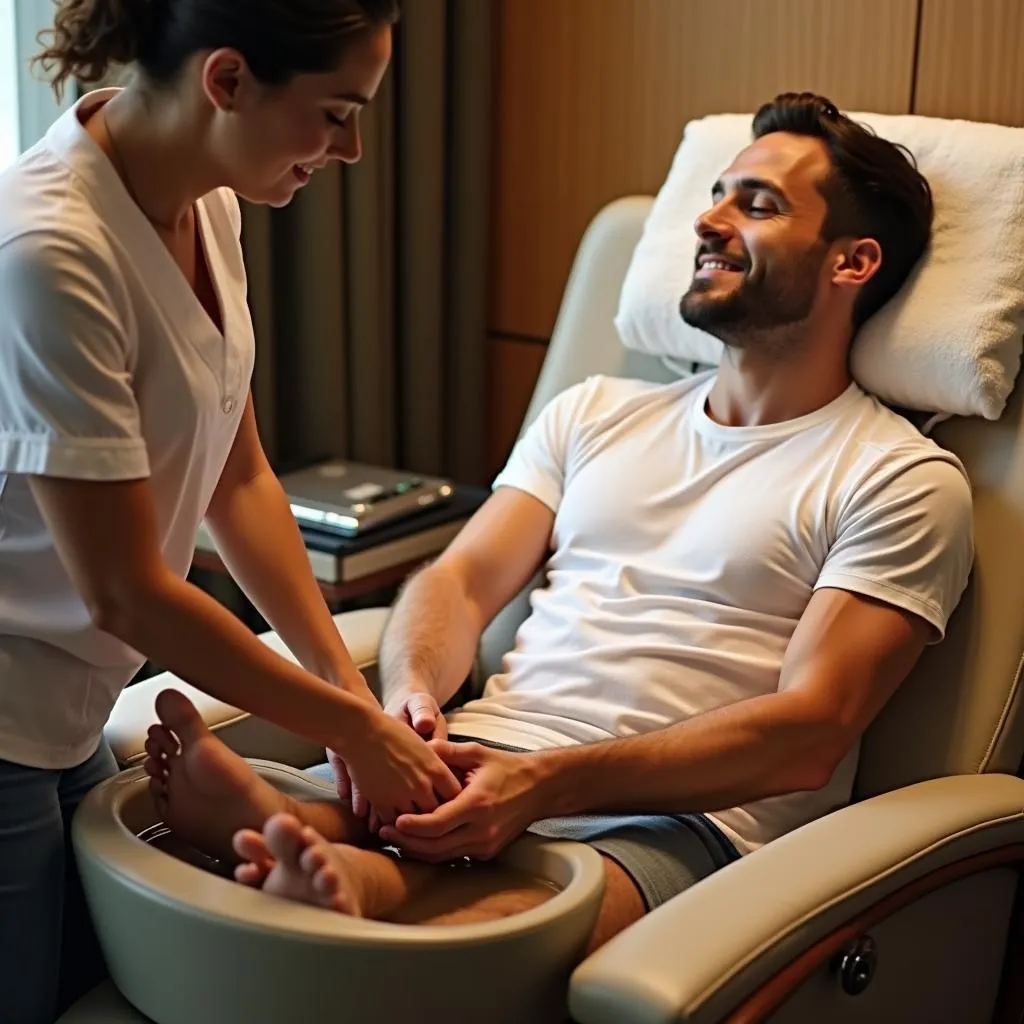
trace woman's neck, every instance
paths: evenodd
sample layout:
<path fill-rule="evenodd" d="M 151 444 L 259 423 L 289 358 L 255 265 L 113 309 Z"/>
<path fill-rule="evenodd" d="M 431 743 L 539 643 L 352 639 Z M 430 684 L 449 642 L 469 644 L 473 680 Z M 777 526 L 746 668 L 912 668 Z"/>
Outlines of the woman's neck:
<path fill-rule="evenodd" d="M 197 156 L 206 150 L 206 126 L 188 113 L 181 99 L 161 96 L 158 102 L 150 101 L 130 86 L 104 104 L 97 116 L 91 118 L 86 128 L 111 160 L 136 204 L 157 228 L 171 233 L 189 227 L 195 202 L 220 184 L 216 170 Z"/>

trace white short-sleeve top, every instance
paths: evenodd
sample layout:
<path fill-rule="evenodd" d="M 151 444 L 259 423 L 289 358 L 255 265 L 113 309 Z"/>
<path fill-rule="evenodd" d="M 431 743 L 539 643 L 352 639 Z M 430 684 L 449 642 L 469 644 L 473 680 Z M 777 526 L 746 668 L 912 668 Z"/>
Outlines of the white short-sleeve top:
<path fill-rule="evenodd" d="M 972 492 L 959 460 L 854 384 L 827 406 L 790 421 L 752 426 L 724 426 L 706 413 L 714 374 L 662 385 L 595 376 L 554 398 L 520 440 L 494 486 L 524 490 L 555 512 L 546 585 L 533 591 L 530 611 L 500 672 L 487 681 L 483 696 L 449 715 L 450 732 L 527 749 L 591 743 L 664 729 L 724 706 L 784 689 L 783 665 L 789 643 L 814 593 L 824 588 L 848 591 L 908 611 L 931 625 L 931 641 L 940 640 L 966 586 L 973 560 Z M 859 753 L 856 744 L 821 789 L 765 799 L 710 815 L 742 853 L 849 802 Z"/>
<path fill-rule="evenodd" d="M 30 474 L 106 482 L 149 478 L 157 510 L 160 546 L 167 565 L 184 578 L 191 563 L 197 531 L 223 469 L 247 401 L 255 350 L 240 239 L 241 216 L 236 196 L 226 188 L 208 194 L 197 205 L 197 224 L 223 318 L 223 334 L 214 324 L 148 220 L 131 199 L 112 164 L 83 127 L 83 120 L 116 91 L 101 89 L 86 96 L 52 126 L 45 138 L 0 176 L 0 759 L 48 769 L 75 766 L 93 753 L 117 695 L 143 663 L 143 656 L 95 626 L 62 564 L 27 482 Z"/>

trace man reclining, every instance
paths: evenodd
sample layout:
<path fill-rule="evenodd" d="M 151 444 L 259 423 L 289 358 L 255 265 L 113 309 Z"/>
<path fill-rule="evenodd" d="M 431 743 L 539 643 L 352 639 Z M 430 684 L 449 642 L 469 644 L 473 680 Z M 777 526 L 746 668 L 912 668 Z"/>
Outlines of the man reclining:
<path fill-rule="evenodd" d="M 461 795 L 434 811 L 381 822 L 356 816 L 347 802 L 297 803 L 277 792 L 210 735 L 184 696 L 164 692 L 147 748 L 152 784 L 172 826 L 208 851 L 241 860 L 235 877 L 280 895 L 359 915 L 388 919 L 456 857 L 490 858 L 526 830 L 588 842 L 603 854 L 608 884 L 592 948 L 718 867 L 849 801 L 861 735 L 913 666 L 926 643 L 939 641 L 967 582 L 973 555 L 970 490 L 960 463 L 852 383 L 847 358 L 856 329 L 898 290 L 927 245 L 933 213 L 930 188 L 902 150 L 858 127 L 821 97 L 789 94 L 761 108 L 753 123 L 754 142 L 724 171 L 696 228 L 696 273 L 679 309 L 686 321 L 722 339 L 726 352 L 718 372 L 665 385 L 598 377 L 569 389 L 549 404 L 516 447 L 489 500 L 444 555 L 409 582 L 389 621 L 381 659 L 385 706 L 423 734 L 466 782 Z M 501 673 L 488 680 L 483 696 L 443 718 L 439 711 L 469 674 L 483 629 L 542 567 L 547 575 Z M 463 920 L 502 916 L 529 906 L 530 896 L 509 891 L 468 908 Z"/>

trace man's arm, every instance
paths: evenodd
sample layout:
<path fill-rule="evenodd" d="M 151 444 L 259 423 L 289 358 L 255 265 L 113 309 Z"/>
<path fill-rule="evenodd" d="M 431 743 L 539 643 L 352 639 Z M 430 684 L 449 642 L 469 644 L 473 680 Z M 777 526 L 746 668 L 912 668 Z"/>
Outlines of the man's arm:
<path fill-rule="evenodd" d="M 482 632 L 499 611 L 521 590 L 543 564 L 548 552 L 555 514 L 539 500 L 516 488 L 500 487 L 463 529 L 446 551 L 407 584 L 387 624 L 380 655 L 384 703 L 393 708 L 411 694 L 426 693 L 443 706 L 456 692 L 470 673 Z"/>
<path fill-rule="evenodd" d="M 251 394 L 235 440 L 205 518 L 228 570 L 266 620 L 307 670 L 366 699 L 372 699 L 340 636 L 310 568 L 306 550 L 286 496 L 266 458 L 258 435 Z"/>
<path fill-rule="evenodd" d="M 598 811 L 703 812 L 733 807 L 768 797 L 825 787 L 838 765 L 916 663 L 932 629 L 923 619 L 900 609 L 844 590 L 822 589 L 813 596 L 788 647 L 777 692 L 727 706 L 665 729 L 636 737 L 546 753 L 541 795 L 545 815 Z"/>
<path fill-rule="evenodd" d="M 395 828 L 382 830 L 381 837 L 427 859 L 440 860 L 464 854 L 484 858 L 495 855 L 534 821 L 548 817 L 591 812 L 678 813 L 715 811 L 773 796 L 821 788 L 917 661 L 932 627 L 911 613 L 852 593 L 824 588 L 813 596 L 789 644 L 777 692 L 732 704 L 658 731 L 634 737 L 529 754 L 507 754 L 472 744 L 434 744 L 444 761 L 468 774 L 468 783 L 458 798 L 427 815 L 403 815 Z"/>

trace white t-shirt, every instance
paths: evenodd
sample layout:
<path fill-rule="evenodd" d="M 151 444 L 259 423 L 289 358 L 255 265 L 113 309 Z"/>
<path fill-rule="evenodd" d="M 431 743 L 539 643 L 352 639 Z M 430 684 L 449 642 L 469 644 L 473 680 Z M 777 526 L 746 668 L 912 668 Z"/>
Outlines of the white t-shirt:
<path fill-rule="evenodd" d="M 450 715 L 450 731 L 534 750 L 651 732 L 743 699 L 777 691 L 786 647 L 815 589 L 828 586 L 867 595 L 917 614 L 932 625 L 937 642 L 965 587 L 973 559 L 971 488 L 958 461 L 856 386 L 814 414 L 774 425 L 726 428 L 709 419 L 704 407 L 715 378 L 706 375 L 662 386 L 613 378 L 593 378 L 555 398 L 525 434 L 494 487 L 511 486 L 535 496 L 556 513 L 546 586 L 532 593 L 532 608 L 500 673 L 488 681 L 483 696 Z M 768 799 L 711 815 L 743 853 L 849 801 L 858 752 L 852 750 L 824 789 Z"/>
<path fill-rule="evenodd" d="M 241 221 L 237 200 L 228 189 L 209 194 L 198 205 L 198 223 L 226 329 L 222 337 L 149 222 L 130 198 L 113 167 L 79 120 L 115 92 L 104 90 L 89 94 L 54 124 L 44 139 L 0 178 L 0 758 L 36 767 L 70 767 L 92 755 L 117 695 L 144 661 L 137 652 L 96 628 L 62 564 L 30 490 L 26 474 L 114 482 L 148 477 L 154 494 L 162 554 L 170 569 L 184 577 L 189 570 L 197 532 L 235 437 L 249 389 L 255 351 L 239 237 Z"/>

